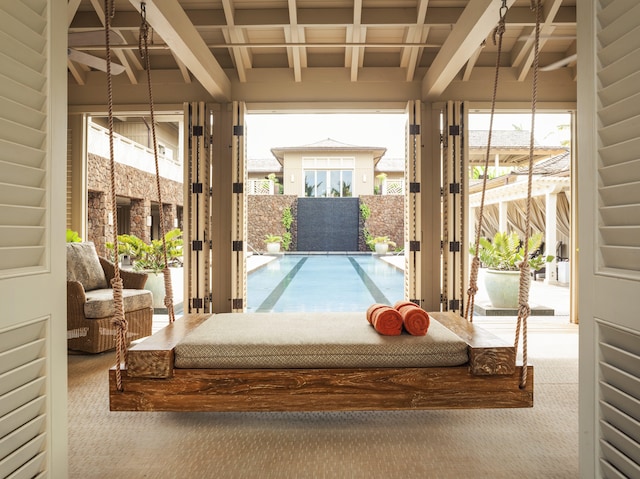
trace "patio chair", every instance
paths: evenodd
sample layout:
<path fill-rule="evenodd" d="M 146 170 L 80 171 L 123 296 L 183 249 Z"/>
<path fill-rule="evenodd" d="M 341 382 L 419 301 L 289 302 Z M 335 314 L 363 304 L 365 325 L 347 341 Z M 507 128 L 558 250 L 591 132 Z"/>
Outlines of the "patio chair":
<path fill-rule="evenodd" d="M 111 282 L 115 269 L 113 263 L 98 256 L 93 242 L 67 243 L 67 332 L 69 349 L 91 353 L 98 353 L 115 348 L 117 328 L 112 321 L 115 312 Z M 128 322 L 127 342 L 150 335 L 152 331 L 153 310 L 152 306 L 153 300 L 152 293 L 144 289 L 148 274 L 121 270 L 120 275 L 123 282 L 123 297 L 125 318 Z"/>

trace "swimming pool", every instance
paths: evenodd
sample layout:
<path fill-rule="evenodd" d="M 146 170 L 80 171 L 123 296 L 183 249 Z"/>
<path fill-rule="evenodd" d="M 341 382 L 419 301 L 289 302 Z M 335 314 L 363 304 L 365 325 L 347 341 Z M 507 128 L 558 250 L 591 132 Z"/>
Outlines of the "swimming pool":
<path fill-rule="evenodd" d="M 303 255 L 287 254 L 269 263 L 248 275 L 247 296 L 247 312 L 324 311 L 365 311 L 372 303 L 382 303 L 390 305 L 403 298 L 404 290 L 404 275 L 402 271 L 372 255 L 325 254 L 319 255 Z"/>

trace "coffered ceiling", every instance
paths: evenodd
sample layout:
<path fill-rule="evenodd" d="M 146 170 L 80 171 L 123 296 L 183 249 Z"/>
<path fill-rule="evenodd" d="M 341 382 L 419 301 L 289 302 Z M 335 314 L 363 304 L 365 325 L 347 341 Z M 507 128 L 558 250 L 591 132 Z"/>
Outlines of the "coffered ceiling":
<path fill-rule="evenodd" d="M 150 43 L 152 71 L 171 71 L 186 84 L 197 82 L 217 101 L 230 101 L 233 85 L 282 78 L 295 84 L 323 75 L 339 75 L 352 84 L 387 77 L 406 82 L 420 82 L 423 98 L 436 97 L 454 80 L 465 81 L 472 79 L 476 69 L 495 66 L 496 50 L 492 36 L 503 0 L 147 0 L 143 7 L 151 29 Z M 71 83 L 82 87 L 91 73 L 102 68 L 100 60 L 104 58 L 104 0 L 68 0 L 70 56 L 68 62 Z M 541 29 L 540 64 L 544 70 L 567 69 L 575 78 L 576 50 L 576 0 L 544 0 Z M 524 81 L 532 69 L 535 16 L 530 7 L 532 0 L 504 0 L 508 7 L 503 47 L 502 65 L 510 68 L 517 81 Z M 138 48 L 142 3 L 138 0 L 115 0 L 115 13 L 112 20 L 114 61 L 123 67 L 121 75 L 132 85 L 144 82 L 143 66 Z"/>

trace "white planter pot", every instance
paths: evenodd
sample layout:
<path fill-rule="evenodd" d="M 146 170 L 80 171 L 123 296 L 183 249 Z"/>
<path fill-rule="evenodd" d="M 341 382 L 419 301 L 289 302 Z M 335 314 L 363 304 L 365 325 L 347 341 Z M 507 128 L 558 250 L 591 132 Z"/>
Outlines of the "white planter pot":
<path fill-rule="evenodd" d="M 272 254 L 276 254 L 280 252 L 280 243 L 274 242 L 276 243 L 268 243 L 266 244 L 267 250 L 268 253 Z"/>
<path fill-rule="evenodd" d="M 376 243 L 375 246 L 375 252 L 378 254 L 387 254 L 388 252 L 388 247 L 389 247 L 388 243 Z"/>
<path fill-rule="evenodd" d="M 151 291 L 153 295 L 153 309 L 161 309 L 166 308 L 164 303 L 165 295 L 164 277 L 163 273 L 147 272 L 148 276 L 144 289 Z M 173 296 L 173 300 L 174 306 L 183 302 L 183 268 L 168 268 L 171 273 L 171 277 Z"/>
<path fill-rule="evenodd" d="M 500 308 L 518 308 L 518 302 L 520 271 L 503 271 L 487 269 L 484 273 L 484 282 L 487 293 L 493 307 Z"/>

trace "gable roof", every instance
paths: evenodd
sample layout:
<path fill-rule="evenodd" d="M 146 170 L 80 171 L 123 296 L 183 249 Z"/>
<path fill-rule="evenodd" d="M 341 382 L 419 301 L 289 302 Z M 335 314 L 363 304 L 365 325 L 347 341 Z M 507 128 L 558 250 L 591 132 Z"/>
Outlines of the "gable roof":
<path fill-rule="evenodd" d="M 320 153 L 329 153 L 334 154 L 338 152 L 372 152 L 375 163 L 388 151 L 385 147 L 365 146 L 361 146 L 344 143 L 330 138 L 326 138 L 317 142 L 305 145 L 285 147 L 276 147 L 271 149 L 272 154 L 282 165 L 285 153 L 290 153 L 294 152 L 303 153 L 309 153 L 313 152 Z"/>

